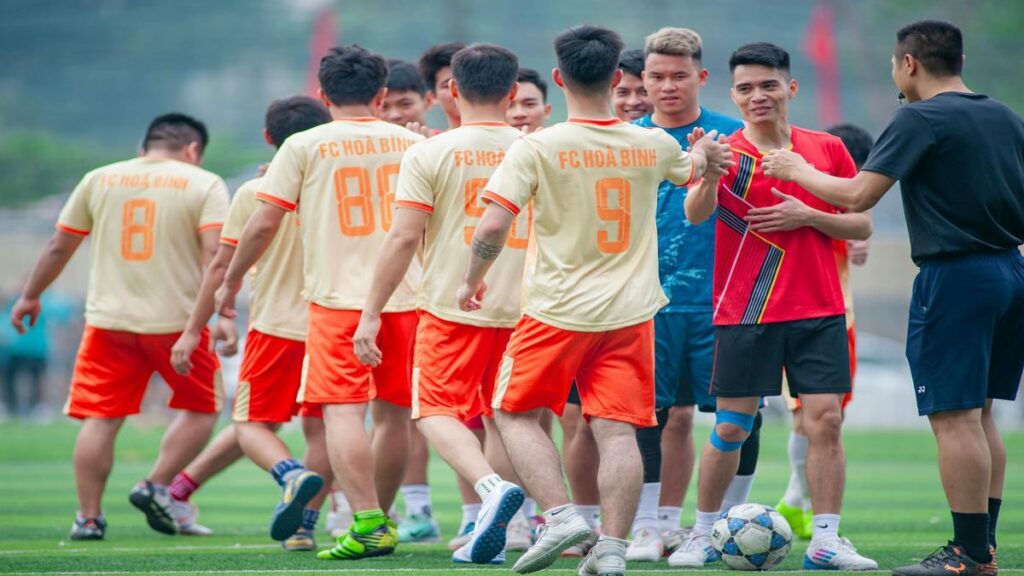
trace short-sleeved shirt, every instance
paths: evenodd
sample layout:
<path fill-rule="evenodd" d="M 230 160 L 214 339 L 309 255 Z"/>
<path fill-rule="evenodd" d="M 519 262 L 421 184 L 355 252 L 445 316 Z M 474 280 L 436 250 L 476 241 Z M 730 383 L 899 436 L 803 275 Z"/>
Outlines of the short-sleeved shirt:
<path fill-rule="evenodd" d="M 980 252 L 993 252 L 1019 247 L 1024 241 L 1024 121 L 1005 105 L 984 95 L 971 93 L 946 92 L 899 108 L 874 146 L 862 170 L 879 173 L 900 181 L 904 210 L 910 237 L 912 259 L 919 264 L 924 260 Z"/>
<path fill-rule="evenodd" d="M 743 219 L 750 208 L 772 206 L 782 201 L 770 192 L 773 188 L 795 197 L 812 208 L 829 213 L 839 212 L 837 208 L 818 199 L 797 185 L 764 176 L 762 168 L 762 152 L 746 139 L 741 129 L 728 139 L 733 151 L 735 164 L 719 182 L 714 281 L 714 324 L 719 325 L 748 325 L 802 320 L 844 314 L 844 308 L 832 238 L 811 227 L 802 227 L 791 231 L 763 233 L 752 231 Z M 792 149 L 820 171 L 839 177 L 849 178 L 857 174 L 854 162 L 840 139 L 829 134 L 792 127 Z"/>
<path fill-rule="evenodd" d="M 657 223 L 659 247 L 659 273 L 662 286 L 671 301 L 660 311 L 664 313 L 679 312 L 710 312 L 712 308 L 712 280 L 714 264 L 714 235 L 716 226 L 713 217 L 699 225 L 692 225 L 686 220 L 683 208 L 687 192 L 687 187 L 676 186 L 667 180 L 660 184 L 658 191 Z M 700 107 L 700 115 L 696 121 L 688 125 L 672 128 L 658 127 L 650 114 L 634 122 L 639 126 L 663 130 L 675 139 L 684 150 L 689 146 L 687 136 L 697 127 L 727 136 L 742 128 L 743 124 L 740 120 Z"/>
<path fill-rule="evenodd" d="M 666 178 L 682 186 L 693 180 L 694 169 L 689 155 L 667 134 L 614 120 L 571 119 L 516 141 L 486 186 L 485 201 L 495 202 L 518 215 L 532 200 L 536 257 L 527 266 L 525 314 L 560 329 L 588 332 L 610 331 L 648 321 L 668 301 L 658 279 L 656 213 L 658 184 Z"/>
<path fill-rule="evenodd" d="M 395 188 L 402 156 L 409 147 L 424 137 L 402 127 L 374 118 L 347 118 L 334 121 L 291 136 L 281 146 L 270 165 L 257 198 L 290 211 L 298 210 L 304 250 L 304 295 L 307 301 L 332 309 L 361 310 L 368 296 L 377 256 L 392 222 Z M 421 264 L 414 260 L 408 272 L 385 308 L 385 313 L 414 310 L 421 271 Z"/>
<path fill-rule="evenodd" d="M 269 335 L 287 339 L 304 341 L 306 337 L 307 317 L 307 306 L 302 297 L 303 285 L 303 260 L 302 241 L 299 231 L 299 219 L 293 214 L 288 212 L 284 217 L 272 242 L 251 271 L 249 322 L 252 328 Z M 262 189 L 264 178 L 260 177 L 246 182 L 237 190 L 231 202 L 227 218 L 221 233 L 220 243 L 236 246 L 247 223 L 261 204 L 256 198 L 257 191 Z"/>
<path fill-rule="evenodd" d="M 521 211 L 514 223 L 505 248 L 486 276 L 487 289 L 484 308 L 475 312 L 464 312 L 458 306 L 454 296 L 470 260 L 473 233 L 486 207 L 481 197 L 484 187 L 514 141 L 523 133 L 503 122 L 480 122 L 466 124 L 412 146 L 403 157 L 396 195 L 397 207 L 422 210 L 431 214 L 427 225 L 423 276 L 417 306 L 445 320 L 476 326 L 491 327 L 513 327 L 521 316 L 523 276 L 530 231 L 529 209 Z"/>
<path fill-rule="evenodd" d="M 92 236 L 90 251 L 90 274 L 85 316 L 88 324 L 97 328 L 145 334 L 164 334 L 182 331 L 186 325 L 201 282 L 202 268 L 201 231 L 220 227 L 225 219 L 228 203 L 228 189 L 220 177 L 193 165 L 170 159 L 141 157 L 105 166 L 89 172 L 76 187 L 61 212 L 57 227 L 67 233 Z"/>

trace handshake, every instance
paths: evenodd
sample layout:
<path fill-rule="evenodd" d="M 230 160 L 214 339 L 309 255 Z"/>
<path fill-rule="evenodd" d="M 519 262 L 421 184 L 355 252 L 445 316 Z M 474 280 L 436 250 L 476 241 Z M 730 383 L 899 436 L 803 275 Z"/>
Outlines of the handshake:
<path fill-rule="evenodd" d="M 705 166 L 702 176 L 716 180 L 726 174 L 729 168 L 735 165 L 731 148 L 727 143 L 725 135 L 719 135 L 715 129 L 707 134 L 703 128 L 697 127 L 687 137 L 689 144 L 689 151 L 691 155 L 697 157 L 702 156 L 705 160 Z"/>

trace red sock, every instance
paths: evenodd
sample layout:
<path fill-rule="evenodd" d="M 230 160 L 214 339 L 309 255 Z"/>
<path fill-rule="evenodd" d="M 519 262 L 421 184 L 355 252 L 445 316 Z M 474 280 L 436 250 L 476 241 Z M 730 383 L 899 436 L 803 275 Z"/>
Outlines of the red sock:
<path fill-rule="evenodd" d="M 174 477 L 169 487 L 169 492 L 174 499 L 181 501 L 187 501 L 194 492 L 200 487 L 196 482 L 183 471 Z"/>

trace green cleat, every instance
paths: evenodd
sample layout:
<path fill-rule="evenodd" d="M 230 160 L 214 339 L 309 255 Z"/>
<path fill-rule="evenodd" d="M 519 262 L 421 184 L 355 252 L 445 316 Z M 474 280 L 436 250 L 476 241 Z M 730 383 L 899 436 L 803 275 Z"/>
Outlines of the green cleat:
<path fill-rule="evenodd" d="M 424 514 L 413 514 L 405 518 L 398 527 L 399 542 L 404 543 L 433 543 L 440 542 L 440 532 L 438 524 L 428 512 Z"/>
<path fill-rule="evenodd" d="M 318 552 L 317 558 L 322 559 L 355 560 L 387 555 L 394 552 L 398 543 L 398 534 L 397 527 L 394 522 L 389 520 L 384 524 L 380 525 L 367 534 L 361 534 L 350 528 L 347 534 L 337 539 L 337 545 L 330 549 Z"/>
<path fill-rule="evenodd" d="M 789 524 L 793 532 L 794 536 L 801 540 L 810 540 L 812 536 L 813 526 L 813 512 L 809 510 L 805 511 L 800 508 L 786 504 L 783 500 L 774 509 L 785 518 Z"/>

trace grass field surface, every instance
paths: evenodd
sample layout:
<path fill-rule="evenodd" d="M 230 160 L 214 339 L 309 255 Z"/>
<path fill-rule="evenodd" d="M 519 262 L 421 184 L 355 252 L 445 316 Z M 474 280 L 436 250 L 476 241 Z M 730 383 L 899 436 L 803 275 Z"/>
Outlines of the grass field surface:
<path fill-rule="evenodd" d="M 280 492 L 270 476 L 245 460 L 212 480 L 192 497 L 201 508 L 200 522 L 216 531 L 209 537 L 164 536 L 151 531 L 127 499 L 128 490 L 148 472 L 162 435 L 161 427 L 141 427 L 130 422 L 123 428 L 117 447 L 117 459 L 103 505 L 109 526 L 105 542 L 73 542 L 66 539 L 76 506 L 70 456 L 77 427 L 67 422 L 49 426 L 0 424 L 0 574 L 274 574 L 303 575 L 343 573 L 379 575 L 509 573 L 517 553 L 503 567 L 454 567 L 445 545 L 402 545 L 393 556 L 359 562 L 322 561 L 310 553 L 286 553 L 268 537 L 267 524 Z M 951 524 L 938 477 L 935 443 L 927 432 L 896 432 L 851 430 L 844 433 L 848 466 L 842 530 L 864 554 L 877 560 L 884 570 L 922 558 L 951 537 Z M 999 529 L 999 561 L 1001 573 L 1024 574 L 1024 433 L 1005 435 L 1010 461 Z M 785 424 L 767 423 L 752 501 L 773 505 L 779 500 L 788 479 Z M 453 474 L 436 457 L 431 464 L 434 506 L 445 541 L 453 535 L 461 516 Z M 629 573 L 667 574 L 679 572 L 662 563 L 630 563 Z M 805 543 L 797 542 L 781 570 L 799 570 Z M 547 574 L 575 574 L 575 560 L 560 560 Z M 286 439 L 301 455 L 302 437 L 296 430 L 285 430 Z M 687 498 L 684 523 L 693 523 L 694 483 Z M 321 548 L 330 545 L 330 537 L 321 531 L 317 538 Z M 705 438 L 708 430 L 698 430 L 697 438 Z"/>

